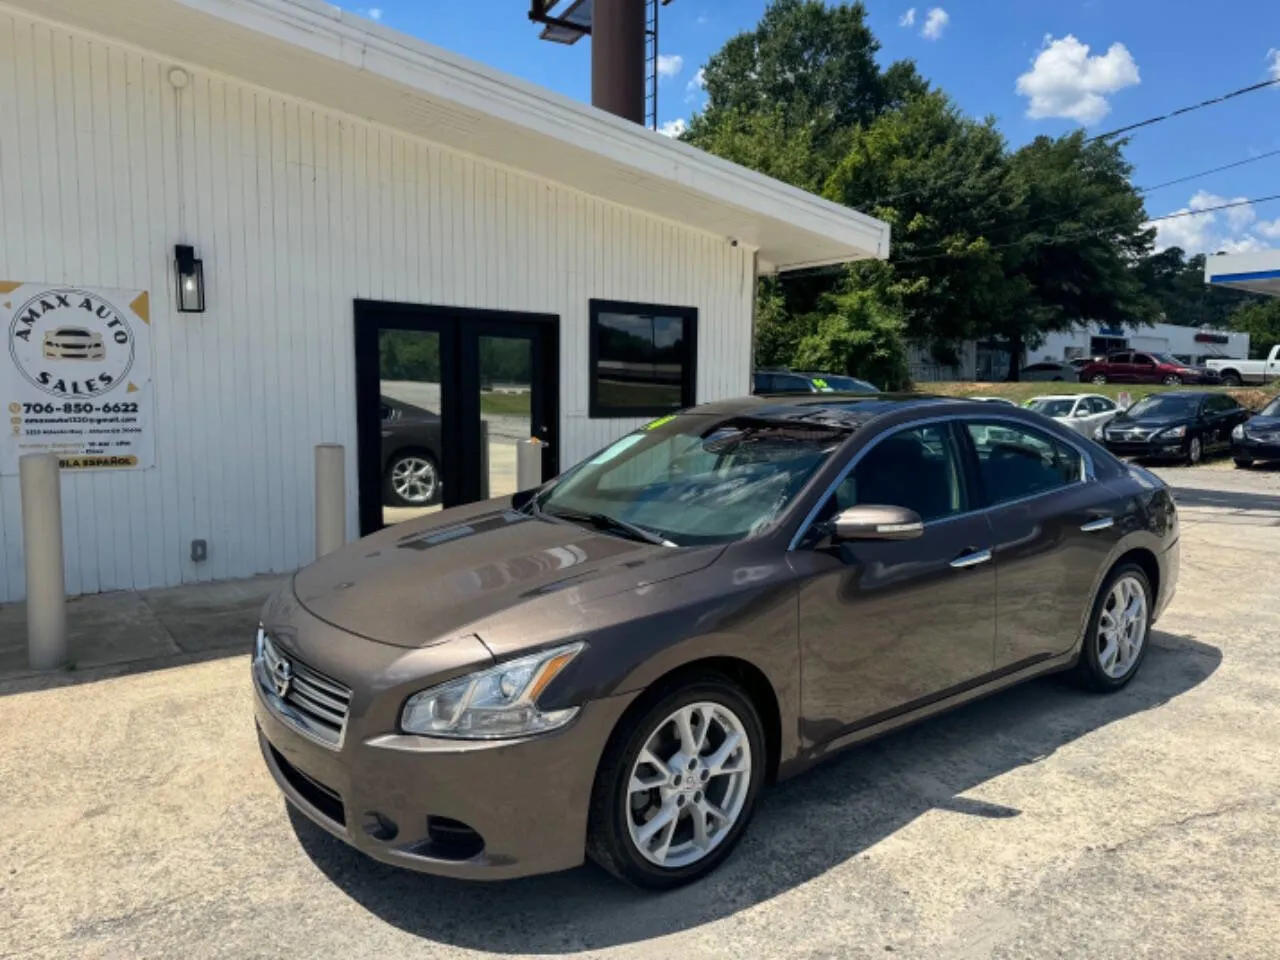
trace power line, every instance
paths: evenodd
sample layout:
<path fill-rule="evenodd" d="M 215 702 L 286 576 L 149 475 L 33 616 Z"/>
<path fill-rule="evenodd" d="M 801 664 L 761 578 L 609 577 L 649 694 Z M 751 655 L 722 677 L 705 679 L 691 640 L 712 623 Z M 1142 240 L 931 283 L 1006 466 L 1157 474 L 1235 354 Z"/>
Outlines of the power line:
<path fill-rule="evenodd" d="M 1147 224 L 1212 213 L 1231 208 L 1280 200 L 1280 194 L 1252 199 L 1243 199 L 1197 210 L 1187 210 L 1148 219 Z M 1045 238 L 1040 241 L 1041 245 L 1055 244 L 1097 235 L 1114 228 L 1106 227 Z M 896 264 L 924 262 L 951 257 L 951 253 L 943 252 L 934 254 L 909 257 L 890 261 Z M 999 244 L 987 245 L 986 250 L 996 250 L 1017 246 L 1026 240 L 1020 240 Z"/>
<path fill-rule="evenodd" d="M 1127 132 L 1151 126 L 1163 121 L 1221 103 L 1231 99 L 1274 86 L 1280 85 L 1280 77 L 1235 90 L 1225 94 L 1123 127 L 1087 138 L 1083 143 L 1088 144 L 1111 138 Z M 920 193 L 965 178 L 968 173 L 958 173 L 939 179 L 922 187 L 875 199 L 855 208 L 861 212 L 868 212 L 868 208 Z"/>
<path fill-rule="evenodd" d="M 1147 187 L 1140 188 L 1138 192 L 1145 195 L 1154 191 L 1227 170 L 1232 169 L 1272 157 L 1280 155 L 1280 148 L 1228 164 Z"/>

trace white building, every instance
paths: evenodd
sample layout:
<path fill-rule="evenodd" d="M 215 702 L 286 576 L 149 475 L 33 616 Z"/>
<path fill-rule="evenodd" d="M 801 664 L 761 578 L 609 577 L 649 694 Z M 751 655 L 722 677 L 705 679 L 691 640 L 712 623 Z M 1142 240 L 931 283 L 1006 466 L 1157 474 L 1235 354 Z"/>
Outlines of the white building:
<path fill-rule="evenodd" d="M 1084 325 L 1068 332 L 1049 334 L 1039 348 L 1028 351 L 1028 363 L 1044 360 L 1068 360 L 1080 357 L 1101 355 L 1112 350 L 1130 349 L 1170 355 L 1186 363 L 1199 364 L 1206 358 L 1247 358 L 1249 349 L 1249 334 L 1158 323 L 1150 326 L 1109 326 L 1098 324 Z"/>
<path fill-rule="evenodd" d="M 397 430 L 434 431 L 433 465 L 447 505 L 511 490 L 512 443 L 533 433 L 548 441 L 544 470 L 549 476 L 666 409 L 749 392 L 755 279 L 770 272 L 888 255 L 887 225 L 313 0 L 0 0 L 0 312 L 10 349 L 0 352 L 0 398 L 12 414 L 0 461 L 0 602 L 24 596 L 17 457 L 40 448 L 60 452 L 68 586 L 73 593 L 149 587 L 289 570 L 311 560 L 314 541 L 313 446 L 336 441 L 347 448 L 349 536 L 383 522 L 387 451 Z"/>

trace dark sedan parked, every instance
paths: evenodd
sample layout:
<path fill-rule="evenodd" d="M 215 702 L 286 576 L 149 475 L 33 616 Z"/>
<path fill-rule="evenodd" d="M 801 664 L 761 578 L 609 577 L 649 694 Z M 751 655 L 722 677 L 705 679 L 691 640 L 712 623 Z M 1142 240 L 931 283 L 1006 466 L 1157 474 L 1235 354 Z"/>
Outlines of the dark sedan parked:
<path fill-rule="evenodd" d="M 1065 669 L 1094 691 L 1117 691 L 1135 677 L 1149 646 L 1151 625 L 1173 594 L 1178 574 L 1178 524 L 1173 500 L 1163 482 L 1035 413 L 991 404 L 915 397 L 752 397 L 702 406 L 637 429 L 538 490 L 449 510 L 377 533 L 304 569 L 266 606 L 253 663 L 256 720 L 265 763 L 288 800 L 321 827 L 376 859 L 402 867 L 465 878 L 511 877 L 575 867 L 586 856 L 634 884 L 661 890 L 694 880 L 721 864 L 744 834 L 762 788 L 844 748 L 1036 676 Z"/>
<path fill-rule="evenodd" d="M 1231 450 L 1236 466 L 1243 468 L 1251 467 L 1256 461 L 1280 461 L 1280 395 L 1267 403 L 1260 412 L 1244 423 L 1236 426 L 1232 431 Z"/>
<path fill-rule="evenodd" d="M 1194 465 L 1211 452 L 1224 452 L 1229 448 L 1235 428 L 1249 419 L 1250 412 L 1225 393 L 1179 391 L 1149 395 L 1118 415 L 1103 429 L 1100 438 L 1109 450 L 1118 455 L 1162 459 L 1182 460 Z"/>
<path fill-rule="evenodd" d="M 408 507 L 426 506 L 438 502 L 442 489 L 442 480 L 440 471 L 441 421 L 437 413 L 383 396 L 380 401 L 384 494 L 385 505 Z"/>

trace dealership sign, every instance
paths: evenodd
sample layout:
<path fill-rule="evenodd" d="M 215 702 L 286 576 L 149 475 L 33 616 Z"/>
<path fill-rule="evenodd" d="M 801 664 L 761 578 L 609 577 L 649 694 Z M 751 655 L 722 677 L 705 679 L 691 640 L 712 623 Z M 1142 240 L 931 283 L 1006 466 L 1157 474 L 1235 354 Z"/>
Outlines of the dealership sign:
<path fill-rule="evenodd" d="M 0 400 L 9 415 L 0 454 L 0 474 L 17 474 L 19 457 L 28 453 L 57 453 L 63 470 L 148 468 L 154 464 L 149 303 L 146 292 L 0 281 L 0 317 L 8 349 L 0 357 Z"/>

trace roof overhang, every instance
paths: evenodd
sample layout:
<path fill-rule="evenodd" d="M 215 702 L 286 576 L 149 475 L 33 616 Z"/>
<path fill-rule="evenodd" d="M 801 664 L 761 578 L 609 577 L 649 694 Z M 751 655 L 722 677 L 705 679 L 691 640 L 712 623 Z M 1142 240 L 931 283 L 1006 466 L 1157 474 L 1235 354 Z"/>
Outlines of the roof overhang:
<path fill-rule="evenodd" d="M 755 249 L 763 272 L 780 272 L 889 255 L 889 225 L 590 107 L 315 0 L 0 0 L 0 4 L 174 61 L 209 70 L 345 114 L 361 118 Z"/>
<path fill-rule="evenodd" d="M 1205 282 L 1211 285 L 1231 288 L 1266 295 L 1280 297 L 1280 249 L 1243 254 L 1216 255 L 1206 258 Z"/>

